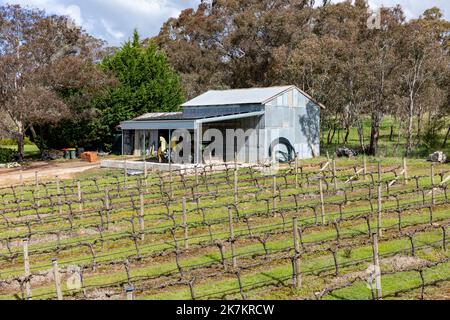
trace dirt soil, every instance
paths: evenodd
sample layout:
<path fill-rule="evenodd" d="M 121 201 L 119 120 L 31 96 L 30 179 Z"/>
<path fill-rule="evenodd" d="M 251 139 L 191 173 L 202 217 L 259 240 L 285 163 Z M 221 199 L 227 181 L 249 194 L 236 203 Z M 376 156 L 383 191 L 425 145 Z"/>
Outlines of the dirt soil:
<path fill-rule="evenodd" d="M 0 186 L 7 186 L 20 183 L 20 177 L 21 171 L 24 182 L 35 181 L 35 173 L 37 170 L 40 181 L 44 181 L 53 179 L 57 176 L 63 179 L 68 179 L 73 178 L 74 174 L 83 172 L 87 170 L 100 167 L 100 163 L 93 163 L 77 160 L 62 162 L 47 162 L 45 161 L 33 162 L 21 168 L 0 169 Z"/>

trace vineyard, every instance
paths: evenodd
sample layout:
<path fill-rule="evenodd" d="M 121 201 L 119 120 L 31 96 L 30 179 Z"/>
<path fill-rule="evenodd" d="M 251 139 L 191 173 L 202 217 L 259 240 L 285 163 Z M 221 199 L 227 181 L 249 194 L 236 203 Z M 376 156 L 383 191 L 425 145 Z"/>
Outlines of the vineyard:
<path fill-rule="evenodd" d="M 75 180 L 40 181 L 38 175 L 34 184 L 22 184 L 0 189 L 0 299 L 315 299 L 450 299 L 450 272 L 447 230 L 450 223 L 450 203 L 448 199 L 449 165 L 435 165 L 419 160 L 410 161 L 365 159 L 334 160 L 321 158 L 309 161 L 295 161 L 282 167 L 276 173 L 265 167 L 225 164 L 218 167 L 205 165 L 188 171 L 150 172 L 140 176 L 128 176 L 120 171 L 95 170 Z"/>

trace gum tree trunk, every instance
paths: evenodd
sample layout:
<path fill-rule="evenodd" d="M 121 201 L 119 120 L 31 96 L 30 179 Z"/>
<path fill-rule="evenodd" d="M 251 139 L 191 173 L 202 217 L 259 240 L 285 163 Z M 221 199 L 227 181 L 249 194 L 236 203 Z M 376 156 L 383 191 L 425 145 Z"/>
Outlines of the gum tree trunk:
<path fill-rule="evenodd" d="M 372 115 L 371 127 L 370 144 L 368 150 L 368 154 L 374 156 L 376 156 L 378 149 L 378 144 L 380 133 L 380 126 L 382 118 L 382 115 L 378 112 L 374 112 Z"/>

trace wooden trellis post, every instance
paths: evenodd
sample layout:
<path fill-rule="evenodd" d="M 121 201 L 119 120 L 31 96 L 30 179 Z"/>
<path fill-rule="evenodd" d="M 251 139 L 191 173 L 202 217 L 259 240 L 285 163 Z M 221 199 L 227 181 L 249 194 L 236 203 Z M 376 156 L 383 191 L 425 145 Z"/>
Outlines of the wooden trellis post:
<path fill-rule="evenodd" d="M 61 286 L 61 280 L 58 265 L 57 260 L 55 257 L 53 260 L 52 258 L 53 276 L 54 276 L 55 286 L 57 297 L 58 300 L 63 300 L 63 298 Z"/>
<path fill-rule="evenodd" d="M 127 300 L 130 301 L 134 300 L 135 299 L 134 294 L 135 289 L 134 288 L 132 285 L 127 285 L 125 290 L 126 292 Z"/>
<path fill-rule="evenodd" d="M 77 193 L 78 199 L 79 211 L 81 212 L 83 211 L 83 207 L 82 196 L 81 183 L 79 179 L 77 182 Z"/>
<path fill-rule="evenodd" d="M 377 232 L 378 238 L 382 238 L 382 191 L 381 176 L 382 172 L 381 161 L 379 161 L 378 164 L 378 203 L 377 222 Z"/>
<path fill-rule="evenodd" d="M 378 236 L 375 232 L 372 237 L 373 243 L 372 241 L 373 256 L 373 260 L 375 268 L 375 274 L 376 296 L 377 300 L 381 299 L 382 295 L 381 278 L 381 272 L 379 260 Z"/>
<path fill-rule="evenodd" d="M 35 171 L 35 184 L 36 190 L 37 190 L 39 186 L 38 171 Z"/>
<path fill-rule="evenodd" d="M 29 262 L 28 245 L 29 240 L 24 238 L 23 243 L 23 251 L 24 265 L 25 277 L 28 278 L 30 277 L 30 266 Z M 26 295 L 26 299 L 31 301 L 32 297 L 31 284 L 31 279 L 27 279 L 25 283 Z"/>
<path fill-rule="evenodd" d="M 144 157 L 144 177 L 147 181 L 148 175 L 148 169 L 147 164 L 146 157 Z"/>
<path fill-rule="evenodd" d="M 323 226 L 325 223 L 326 225 L 325 208 L 324 201 L 323 186 L 322 177 L 320 177 L 319 182 L 320 199 L 321 205 L 321 216 Z"/>

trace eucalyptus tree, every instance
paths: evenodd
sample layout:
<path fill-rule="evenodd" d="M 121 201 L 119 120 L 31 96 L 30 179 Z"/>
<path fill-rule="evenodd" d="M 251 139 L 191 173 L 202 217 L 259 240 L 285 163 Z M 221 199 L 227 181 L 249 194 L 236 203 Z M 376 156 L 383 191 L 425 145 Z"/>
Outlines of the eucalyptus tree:
<path fill-rule="evenodd" d="M 2 126 L 1 130 L 5 131 L 17 140 L 19 158 L 24 159 L 24 140 L 26 132 L 30 130 L 34 133 L 34 125 L 56 123 L 79 113 L 71 107 L 80 105 L 88 100 L 90 96 L 102 89 L 106 79 L 101 71 L 95 66 L 94 62 L 99 59 L 100 48 L 103 44 L 87 34 L 81 29 L 75 26 L 69 17 L 48 15 L 42 10 L 23 8 L 17 5 L 5 5 L 0 7 L 0 110 L 12 120 L 13 126 Z"/>
<path fill-rule="evenodd" d="M 433 8 L 425 12 L 423 16 L 407 23 L 403 26 L 401 41 L 398 47 L 399 61 L 401 70 L 401 74 L 399 78 L 402 91 L 401 94 L 404 99 L 404 111 L 406 115 L 407 127 L 407 137 L 406 154 L 410 155 L 413 145 L 413 140 L 414 118 L 417 117 L 417 139 L 420 143 L 420 136 L 422 125 L 422 120 L 424 113 L 428 113 L 430 120 L 433 114 L 438 112 L 439 107 L 446 103 L 448 88 L 441 85 L 449 71 L 450 63 L 448 52 L 445 48 L 445 43 L 450 32 L 450 23 L 442 19 L 442 14 L 439 9 Z"/>

